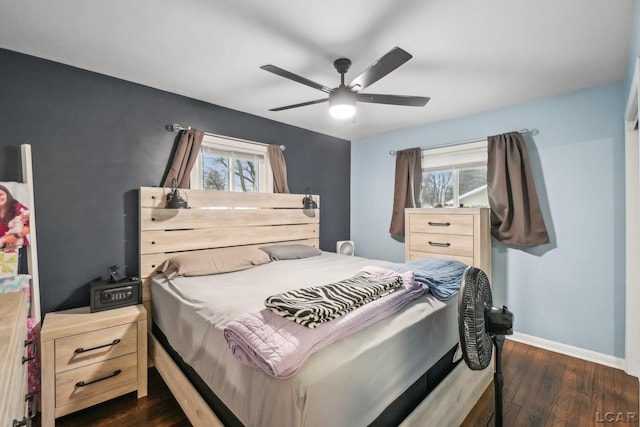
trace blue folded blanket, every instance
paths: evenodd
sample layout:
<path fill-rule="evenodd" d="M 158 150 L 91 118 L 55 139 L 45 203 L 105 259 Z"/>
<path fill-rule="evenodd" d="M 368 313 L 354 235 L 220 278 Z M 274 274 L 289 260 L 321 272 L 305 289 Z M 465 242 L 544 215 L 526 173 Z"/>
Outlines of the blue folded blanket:
<path fill-rule="evenodd" d="M 443 301 L 447 300 L 453 296 L 458 292 L 463 274 L 468 265 L 456 260 L 432 257 L 415 260 L 406 263 L 391 264 L 385 268 L 402 273 L 410 271 L 414 271 L 414 280 L 422 284 L 426 291 L 430 291 L 436 298 Z"/>

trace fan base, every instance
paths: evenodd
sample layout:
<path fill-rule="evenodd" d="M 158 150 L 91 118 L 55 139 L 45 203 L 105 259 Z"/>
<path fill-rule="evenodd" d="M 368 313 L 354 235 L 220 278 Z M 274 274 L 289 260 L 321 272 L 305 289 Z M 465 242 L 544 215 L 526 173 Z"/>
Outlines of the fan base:
<path fill-rule="evenodd" d="M 343 74 L 345 74 L 349 69 L 351 65 L 351 60 L 350 60 L 346 58 L 339 58 L 334 61 L 334 66 L 338 73 Z"/>

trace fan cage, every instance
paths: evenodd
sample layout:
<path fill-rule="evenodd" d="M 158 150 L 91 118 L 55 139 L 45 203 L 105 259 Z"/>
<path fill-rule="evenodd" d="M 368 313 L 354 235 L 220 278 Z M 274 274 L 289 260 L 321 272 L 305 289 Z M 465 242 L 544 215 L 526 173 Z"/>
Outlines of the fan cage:
<path fill-rule="evenodd" d="M 491 362 L 493 347 L 491 339 L 485 328 L 485 309 L 492 306 L 492 298 L 490 284 L 486 274 L 481 270 L 470 266 L 465 272 L 462 279 L 462 287 L 460 295 L 460 302 L 459 317 L 461 346 L 464 359 L 471 370 L 484 370 Z"/>

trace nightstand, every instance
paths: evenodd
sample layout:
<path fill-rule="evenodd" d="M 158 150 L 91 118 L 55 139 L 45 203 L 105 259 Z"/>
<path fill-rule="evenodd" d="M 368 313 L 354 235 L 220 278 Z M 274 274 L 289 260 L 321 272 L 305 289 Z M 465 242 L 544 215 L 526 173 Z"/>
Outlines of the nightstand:
<path fill-rule="evenodd" d="M 49 313 L 45 317 L 41 331 L 42 427 L 54 427 L 56 418 L 136 390 L 138 399 L 147 395 L 147 314 L 143 305 L 137 305 L 92 313 L 88 307 Z"/>

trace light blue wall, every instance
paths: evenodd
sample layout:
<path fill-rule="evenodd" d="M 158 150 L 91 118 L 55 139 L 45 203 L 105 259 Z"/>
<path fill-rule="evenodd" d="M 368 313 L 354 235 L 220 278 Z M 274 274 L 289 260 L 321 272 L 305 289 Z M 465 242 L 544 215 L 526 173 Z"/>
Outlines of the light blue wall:
<path fill-rule="evenodd" d="M 352 142 L 351 179 L 351 237 L 356 243 L 357 255 L 402 262 L 404 255 L 404 243 L 393 240 L 388 233 L 392 203 L 395 160 L 388 151 L 420 146 L 425 147 L 471 139 L 524 128 L 537 129 L 539 134 L 526 139 L 538 193 L 551 241 L 549 245 L 527 250 L 509 248 L 493 239 L 493 283 L 495 304 L 506 304 L 515 314 L 515 331 L 617 357 L 624 357 L 624 146 L 623 117 L 626 94 L 625 81 L 587 90 L 412 129 L 408 129 Z"/>

